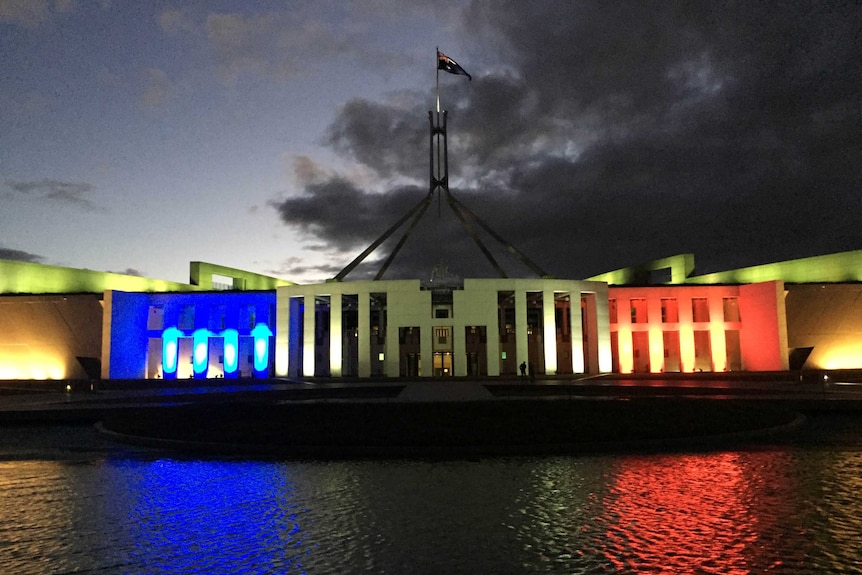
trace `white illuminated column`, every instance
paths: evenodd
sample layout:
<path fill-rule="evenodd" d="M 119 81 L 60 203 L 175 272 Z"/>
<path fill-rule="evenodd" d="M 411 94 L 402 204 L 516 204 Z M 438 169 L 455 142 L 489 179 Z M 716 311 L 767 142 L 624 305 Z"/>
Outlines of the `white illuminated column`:
<path fill-rule="evenodd" d="M 315 372 L 315 343 L 316 321 L 316 306 L 315 295 L 311 290 L 304 295 L 303 347 L 303 376 L 308 377 L 313 377 Z"/>
<path fill-rule="evenodd" d="M 543 313 L 543 342 L 545 361 L 545 374 L 556 374 L 558 369 L 557 362 L 556 328 L 555 323 L 555 308 L 554 291 L 545 289 L 542 293 Z"/>
<path fill-rule="evenodd" d="M 574 374 L 584 373 L 585 369 L 584 346 L 584 336 L 582 328 L 582 323 L 581 294 L 577 291 L 572 291 L 569 295 L 569 332 L 571 336 L 572 360 L 572 369 Z"/>
<path fill-rule="evenodd" d="M 342 322 L 342 297 L 340 293 L 333 293 L 330 297 L 330 376 L 339 378 L 342 374 L 342 357 L 343 353 L 342 348 L 343 343 Z"/>
<path fill-rule="evenodd" d="M 528 325 L 527 322 L 527 295 L 525 290 L 521 289 L 516 289 L 514 293 L 515 305 L 516 352 L 517 356 L 516 360 L 519 366 L 523 362 L 529 363 Z"/>

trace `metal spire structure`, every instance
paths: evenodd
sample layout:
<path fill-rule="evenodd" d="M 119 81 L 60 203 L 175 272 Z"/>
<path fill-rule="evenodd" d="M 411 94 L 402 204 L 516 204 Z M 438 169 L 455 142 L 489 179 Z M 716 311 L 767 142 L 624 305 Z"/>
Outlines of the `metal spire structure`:
<path fill-rule="evenodd" d="M 508 277 L 505 272 L 481 240 L 473 225 L 474 221 L 478 225 L 539 277 L 549 277 L 548 274 L 493 230 L 471 210 L 453 196 L 449 188 L 447 132 L 447 112 L 440 109 L 439 81 L 439 73 L 441 69 L 450 73 L 464 75 L 471 78 L 455 61 L 441 53 L 438 48 L 436 112 L 428 111 L 430 126 L 429 165 L 430 173 L 429 190 L 426 196 L 335 276 L 332 281 L 342 281 L 350 272 L 406 222 L 412 218 L 407 228 L 373 279 L 380 280 L 427 210 L 436 192 L 439 201 L 441 195 L 445 195 L 447 203 L 472 239 L 501 278 Z"/>

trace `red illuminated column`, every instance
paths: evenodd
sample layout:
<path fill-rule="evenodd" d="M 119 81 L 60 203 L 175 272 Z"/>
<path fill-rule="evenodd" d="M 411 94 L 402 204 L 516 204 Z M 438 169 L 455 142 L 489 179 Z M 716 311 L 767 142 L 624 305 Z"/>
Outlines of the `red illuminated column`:
<path fill-rule="evenodd" d="M 618 325 L 618 351 L 619 355 L 618 359 L 619 367 L 621 373 L 632 373 L 634 364 L 632 334 L 630 325 L 627 321 L 624 325 L 622 322 Z"/>
<path fill-rule="evenodd" d="M 662 331 L 662 324 L 661 301 L 661 297 L 651 297 L 648 301 L 648 311 L 649 329 L 648 333 L 650 361 L 650 369 L 651 373 L 660 373 L 664 371 L 664 345 Z"/>
<path fill-rule="evenodd" d="M 712 357 L 713 371 L 719 372 L 726 371 L 727 367 L 726 341 L 725 337 L 724 314 L 722 293 L 717 295 L 713 295 L 709 298 L 710 336 L 710 342 Z"/>
<path fill-rule="evenodd" d="M 695 367 L 695 352 L 692 307 L 692 303 L 690 297 L 680 297 L 678 301 L 679 325 L 680 351 L 681 371 L 689 373 L 693 372 Z"/>

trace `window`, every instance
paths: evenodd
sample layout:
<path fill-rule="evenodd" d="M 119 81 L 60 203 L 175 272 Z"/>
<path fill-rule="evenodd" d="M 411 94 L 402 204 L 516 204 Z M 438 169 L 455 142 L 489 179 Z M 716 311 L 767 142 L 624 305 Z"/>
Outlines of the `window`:
<path fill-rule="evenodd" d="M 195 328 L 195 309 L 193 305 L 183 305 L 180 311 L 178 319 L 178 328 L 182 330 L 190 330 Z"/>
<path fill-rule="evenodd" d="M 692 320 L 695 322 L 708 322 L 710 318 L 708 302 L 707 298 L 692 298 Z"/>
<path fill-rule="evenodd" d="M 164 306 L 160 305 L 155 306 L 150 306 L 149 310 L 147 326 L 147 330 L 160 330 L 164 329 Z"/>
<path fill-rule="evenodd" d="M 253 329 L 256 324 L 256 310 L 254 305 L 241 305 L 239 313 L 239 328 L 242 329 L 246 328 L 249 329 Z"/>
<path fill-rule="evenodd" d="M 648 319 L 647 308 L 647 300 L 638 298 L 638 299 L 630 299 L 631 323 L 647 323 Z"/>
<path fill-rule="evenodd" d="M 669 299 L 662 299 L 661 303 L 662 323 L 679 323 L 678 303 L 676 299 L 667 298 Z"/>
<path fill-rule="evenodd" d="M 210 308 L 210 312 L 208 324 L 209 329 L 215 331 L 225 329 L 225 321 L 226 309 L 224 305 L 212 305 Z"/>
<path fill-rule="evenodd" d="M 435 309 L 435 318 L 442 319 L 448 318 L 449 316 L 449 310 L 447 309 L 441 309 L 437 308 L 439 309 Z"/>
<path fill-rule="evenodd" d="M 439 344 L 446 344 L 448 341 L 449 328 L 436 328 L 435 332 Z"/>
<path fill-rule="evenodd" d="M 723 309 L 724 321 L 729 322 L 737 322 L 741 321 L 738 303 L 738 298 L 731 297 L 729 298 L 723 298 Z"/>
<path fill-rule="evenodd" d="M 613 324 L 618 323 L 617 314 L 617 301 L 614 299 L 610 299 L 608 308 L 609 312 L 609 322 Z"/>

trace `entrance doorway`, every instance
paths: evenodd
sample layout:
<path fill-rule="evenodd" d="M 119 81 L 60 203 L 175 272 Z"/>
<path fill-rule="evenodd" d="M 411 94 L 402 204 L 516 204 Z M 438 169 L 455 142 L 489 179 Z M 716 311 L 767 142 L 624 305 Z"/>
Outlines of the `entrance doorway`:
<path fill-rule="evenodd" d="M 433 375 L 436 376 L 448 377 L 453 375 L 452 352 L 434 352 L 433 357 Z"/>

